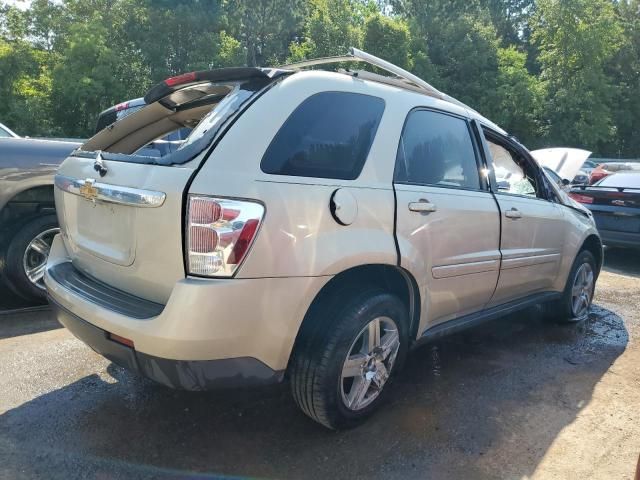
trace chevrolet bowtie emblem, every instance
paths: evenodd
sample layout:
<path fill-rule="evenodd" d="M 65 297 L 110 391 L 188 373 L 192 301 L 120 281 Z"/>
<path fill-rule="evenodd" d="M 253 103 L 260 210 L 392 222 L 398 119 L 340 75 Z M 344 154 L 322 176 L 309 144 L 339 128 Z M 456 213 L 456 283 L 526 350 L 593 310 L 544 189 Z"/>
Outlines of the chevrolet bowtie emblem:
<path fill-rule="evenodd" d="M 85 198 L 94 202 L 98 195 L 98 188 L 94 187 L 95 179 L 86 178 L 84 183 L 79 189 L 79 193 Z"/>

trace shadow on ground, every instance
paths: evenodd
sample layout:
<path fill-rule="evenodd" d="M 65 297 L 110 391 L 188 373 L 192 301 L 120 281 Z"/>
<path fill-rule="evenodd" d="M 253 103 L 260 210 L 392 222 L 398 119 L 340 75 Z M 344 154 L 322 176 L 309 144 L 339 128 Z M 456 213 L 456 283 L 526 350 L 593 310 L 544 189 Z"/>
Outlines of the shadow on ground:
<path fill-rule="evenodd" d="M 605 248 L 605 262 L 604 269 L 609 272 L 640 278 L 640 249 Z"/>
<path fill-rule="evenodd" d="M 532 473 L 559 432 L 589 403 L 595 385 L 625 348 L 629 338 L 622 319 L 613 312 L 595 307 L 590 319 L 580 325 L 562 326 L 543 322 L 536 308 L 421 347 L 411 354 L 382 411 L 363 426 L 351 431 L 329 432 L 316 425 L 297 410 L 285 385 L 263 390 L 196 393 L 173 391 L 134 377 L 112 364 L 103 376 L 91 375 L 60 389 L 47 393 L 0 416 L 0 476 L 11 478 L 42 476 L 49 478 L 183 478 L 197 474 L 283 478 L 521 478 Z"/>
<path fill-rule="evenodd" d="M 33 334 L 47 331 L 62 328 L 61 324 L 52 316 L 48 307 L 29 307 L 31 308 L 19 311 L 3 312 L 0 311 L 0 340 L 7 338 Z"/>

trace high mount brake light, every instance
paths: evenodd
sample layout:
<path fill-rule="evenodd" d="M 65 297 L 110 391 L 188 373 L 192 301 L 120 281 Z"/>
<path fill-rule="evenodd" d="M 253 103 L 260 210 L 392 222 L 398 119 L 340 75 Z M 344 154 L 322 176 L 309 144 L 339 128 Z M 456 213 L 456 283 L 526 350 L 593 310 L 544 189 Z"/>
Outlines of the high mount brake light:
<path fill-rule="evenodd" d="M 246 257 L 256 237 L 265 212 L 264 206 L 257 202 L 245 200 L 236 200 L 202 196 L 188 195 L 186 262 L 189 274 L 216 277 L 229 277 L 233 275 L 239 266 Z"/>
<path fill-rule="evenodd" d="M 197 80 L 197 76 L 196 72 L 190 72 L 186 73 L 166 79 L 164 82 L 167 86 L 171 87 L 196 81 Z"/>

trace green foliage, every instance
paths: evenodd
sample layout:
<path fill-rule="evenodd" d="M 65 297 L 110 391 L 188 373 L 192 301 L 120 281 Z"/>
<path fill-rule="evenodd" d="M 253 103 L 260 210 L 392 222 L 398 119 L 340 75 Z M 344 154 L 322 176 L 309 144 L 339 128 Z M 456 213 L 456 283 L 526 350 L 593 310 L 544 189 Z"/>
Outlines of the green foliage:
<path fill-rule="evenodd" d="M 522 142 L 532 148 L 542 145 L 540 137 L 540 126 L 538 122 L 544 93 L 539 79 L 526 70 L 526 54 L 512 47 L 498 49 L 498 75 L 496 81 L 497 87 L 496 96 L 498 100 L 494 113 L 493 120 L 502 125 L 508 125 L 510 133 L 514 135 Z"/>
<path fill-rule="evenodd" d="M 612 119 L 611 105 L 613 90 L 612 80 L 605 73 L 605 65 L 616 52 L 620 45 L 621 29 L 612 4 L 609 0 L 573 0 L 569 2 L 561 0 L 539 0 L 533 32 L 533 39 L 538 46 L 542 80 L 546 97 L 546 103 L 543 111 L 546 138 L 550 143 L 567 145 L 602 151 L 614 137 L 615 131 Z"/>
<path fill-rule="evenodd" d="M 186 71 L 244 65 L 270 66 L 310 58 L 345 54 L 353 45 L 405 68 L 486 115 L 532 147 L 566 145 L 587 148 L 612 156 L 640 157 L 640 65 L 640 0 L 179 0 L 33 0 L 26 12 L 0 2 L 0 120 L 25 135 L 90 136 L 99 111 L 116 103 L 143 95 L 153 83 Z"/>
<path fill-rule="evenodd" d="M 623 30 L 622 45 L 608 66 L 607 71 L 612 80 L 613 88 L 612 116 L 615 127 L 615 139 L 608 153 L 616 156 L 629 157 L 640 156 L 640 112 L 640 0 L 621 0 L 618 5 L 620 22 Z"/>
<path fill-rule="evenodd" d="M 51 99 L 54 105 L 65 106 L 61 108 L 52 110 L 53 121 L 68 136 L 82 136 L 93 129 L 98 114 L 104 109 L 120 101 L 126 94 L 126 86 L 120 82 L 114 74 L 118 70 L 119 58 L 106 40 L 107 36 L 101 24 L 95 23 L 74 25 L 70 31 L 67 47 L 62 52 L 62 61 L 53 69 Z"/>
<path fill-rule="evenodd" d="M 304 40 L 291 43 L 289 61 L 298 61 L 303 59 L 321 57 L 344 55 L 350 46 L 361 47 L 362 43 L 362 27 L 364 19 L 357 8 L 357 3 L 349 0 L 312 0 L 309 5 L 310 13 L 304 25 Z"/>
<path fill-rule="evenodd" d="M 408 69 L 412 69 L 411 52 L 411 44 L 409 28 L 403 20 L 390 18 L 377 13 L 365 19 L 363 48 L 369 53 L 391 61 L 395 64 L 403 68 Z"/>

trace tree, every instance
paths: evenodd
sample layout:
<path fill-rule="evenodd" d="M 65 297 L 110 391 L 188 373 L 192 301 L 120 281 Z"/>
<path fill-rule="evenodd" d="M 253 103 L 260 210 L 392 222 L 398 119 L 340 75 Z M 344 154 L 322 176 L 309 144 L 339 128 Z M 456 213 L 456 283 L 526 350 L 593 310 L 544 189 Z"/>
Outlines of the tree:
<path fill-rule="evenodd" d="M 486 7 L 490 14 L 498 35 L 506 45 L 521 46 L 525 46 L 528 40 L 529 34 L 529 21 L 534 11 L 535 5 L 535 0 L 481 0 L 481 4 Z"/>
<path fill-rule="evenodd" d="M 239 40 L 246 54 L 246 66 L 267 66 L 274 65 L 284 62 L 290 42 L 298 36 L 302 27 L 306 6 L 305 0 L 229 0 L 225 8 L 228 33 Z"/>
<path fill-rule="evenodd" d="M 367 52 L 387 60 L 405 69 L 411 69 L 413 65 L 411 53 L 411 40 L 408 26 L 403 20 L 390 18 L 377 13 L 368 17 L 365 21 L 363 47 Z"/>
<path fill-rule="evenodd" d="M 295 61 L 310 58 L 344 55 L 351 46 L 360 47 L 362 42 L 364 18 L 362 6 L 348 0 L 311 0 L 310 5 L 310 12 L 304 25 L 304 37 L 290 44 L 290 61 Z"/>
<path fill-rule="evenodd" d="M 567 2 L 560 0 L 538 0 L 533 39 L 538 47 L 542 81 L 546 96 L 544 110 L 546 139 L 549 144 L 581 147 L 594 150 L 605 149 L 614 137 L 611 104 L 613 89 L 612 81 L 605 73 L 605 66 L 619 48 L 621 29 L 610 0 L 574 0 Z"/>
<path fill-rule="evenodd" d="M 53 119 L 65 135 L 82 137 L 92 131 L 99 112 L 127 98 L 127 85 L 120 82 L 114 74 L 118 69 L 119 58 L 109 44 L 106 30 L 100 22 L 75 25 L 71 28 L 68 45 L 62 53 L 62 60 L 53 71 L 51 101 L 59 108 L 53 108 L 52 115 Z"/>
<path fill-rule="evenodd" d="M 498 58 L 497 96 L 498 102 L 493 119 L 518 138 L 522 142 L 530 147 L 535 147 L 541 144 L 539 119 L 543 96 L 542 86 L 537 78 L 526 70 L 526 54 L 512 47 L 498 49 Z"/>
<path fill-rule="evenodd" d="M 618 3 L 619 16 L 624 35 L 621 47 L 610 63 L 608 70 L 612 78 L 614 98 L 612 112 L 613 121 L 615 128 L 615 143 L 608 151 L 610 155 L 638 158 L 640 157 L 640 136 L 638 132 L 640 128 L 640 68 L 640 0 L 623 0 Z"/>

